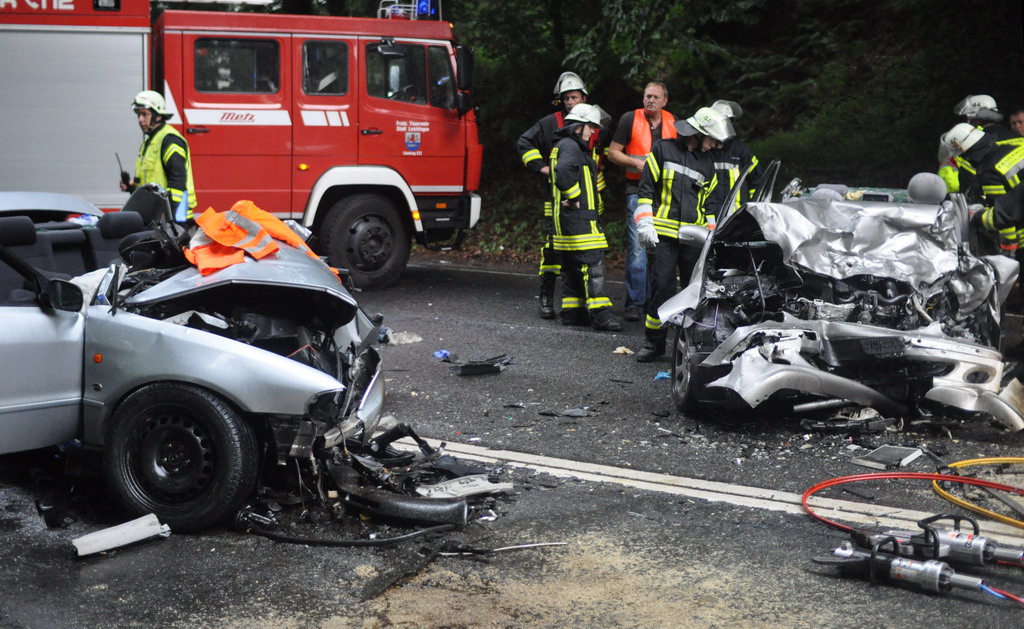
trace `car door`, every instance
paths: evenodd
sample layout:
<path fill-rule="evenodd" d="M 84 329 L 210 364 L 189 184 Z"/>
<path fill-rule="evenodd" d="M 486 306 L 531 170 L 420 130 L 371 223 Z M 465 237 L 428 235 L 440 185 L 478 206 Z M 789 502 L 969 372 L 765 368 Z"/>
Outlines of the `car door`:
<path fill-rule="evenodd" d="M 452 62 L 453 53 L 447 42 L 389 42 L 363 38 L 364 74 L 360 98 L 359 163 L 389 166 L 400 172 L 416 193 L 461 193 L 464 189 L 466 151 L 465 126 L 456 109 L 454 77 Z"/>
<path fill-rule="evenodd" d="M 0 378 L 0 454 L 46 447 L 76 438 L 79 430 L 82 399 L 82 366 L 85 319 L 82 313 L 45 309 L 40 306 L 38 296 L 22 287 L 0 294 L 0 354 L 3 360 L 3 374 Z M 11 264 L 11 254 L 0 250 L 0 285 L 12 285 L 10 280 L 31 280 L 30 275 Z"/>
<path fill-rule="evenodd" d="M 182 98 L 183 121 L 182 130 L 189 144 L 199 204 L 197 214 L 209 207 L 225 212 L 238 200 L 249 199 L 266 211 L 288 215 L 290 211 L 292 147 L 290 37 L 286 35 L 241 34 L 228 36 L 187 33 L 182 37 L 183 75 Z"/>

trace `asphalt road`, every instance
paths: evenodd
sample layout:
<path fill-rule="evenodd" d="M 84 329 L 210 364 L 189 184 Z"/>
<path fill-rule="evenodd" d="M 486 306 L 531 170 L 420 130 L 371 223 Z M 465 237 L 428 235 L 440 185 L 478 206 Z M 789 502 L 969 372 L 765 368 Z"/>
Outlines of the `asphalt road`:
<path fill-rule="evenodd" d="M 802 430 L 797 420 L 765 416 L 753 424 L 726 426 L 674 412 L 667 381 L 655 378 L 670 362 L 640 365 L 617 347 L 639 348 L 642 330 L 635 322 L 616 334 L 563 326 L 536 318 L 536 277 L 526 272 L 429 257 L 416 259 L 397 287 L 357 295 L 365 310 L 382 313 L 390 330 L 418 335 L 422 341 L 382 347 L 390 413 L 425 436 L 498 461 L 490 467 L 515 484 L 513 495 L 495 504 L 496 517 L 449 536 L 488 549 L 530 543 L 566 543 L 475 558 L 439 557 L 373 599 L 361 601 L 366 584 L 409 563 L 420 543 L 381 549 L 328 548 L 283 544 L 226 529 L 156 541 L 86 559 L 72 558 L 70 539 L 123 520 L 88 467 L 67 476 L 63 459 L 50 450 L 0 458 L 0 627 L 120 626 L 371 627 L 632 627 L 731 626 L 841 627 L 1020 626 L 1024 607 L 977 593 L 926 594 L 913 587 L 873 586 L 811 562 L 811 557 L 829 554 L 845 537 L 793 509 L 774 508 L 770 498 L 797 493 L 824 479 L 867 471 L 849 462 L 854 453 L 886 443 L 924 446 L 947 461 L 984 456 L 1021 456 L 1024 437 L 978 422 L 906 427 L 901 431 L 851 437 Z M 956 511 L 921 481 L 882 481 L 823 493 L 826 497 L 875 505 L 881 517 L 907 509 L 928 513 Z M 433 354 L 442 348 L 467 361 L 509 355 L 514 362 L 498 375 L 458 376 Z M 667 492 L 673 477 L 741 486 L 765 499 L 745 502 L 721 497 L 732 490 Z M 1024 571 L 1012 567 L 962 568 L 1015 595 L 1024 592 Z M 76 520 L 66 528 L 48 529 L 35 510 L 36 498 L 65 508 Z M 593 474 L 554 471 L 550 465 L 505 462 L 522 454 L 593 465 Z M 364 523 L 308 525 L 300 533 L 332 528 L 343 536 L 359 536 Z M 661 474 L 662 485 L 622 482 L 639 471 Z M 922 458 L 907 471 L 934 471 L 934 462 Z M 621 304 L 622 285 L 612 282 L 609 293 Z M 1019 475 L 1002 479 L 1020 486 Z"/>

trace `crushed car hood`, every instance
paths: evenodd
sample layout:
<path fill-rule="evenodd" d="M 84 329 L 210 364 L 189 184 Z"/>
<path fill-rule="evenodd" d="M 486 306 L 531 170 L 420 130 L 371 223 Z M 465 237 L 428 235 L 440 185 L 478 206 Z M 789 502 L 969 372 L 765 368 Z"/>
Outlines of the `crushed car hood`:
<path fill-rule="evenodd" d="M 211 292 L 245 292 L 253 296 L 266 295 L 266 303 L 279 302 L 283 306 L 290 301 L 289 294 L 305 303 L 307 308 L 313 308 L 326 325 L 333 328 L 346 323 L 354 317 L 357 309 L 355 301 L 329 267 L 323 264 L 310 264 L 310 258 L 304 253 L 283 243 L 279 243 L 280 249 L 258 261 L 247 256 L 244 262 L 232 265 L 203 277 L 195 267 L 190 267 L 127 299 L 124 303 L 130 307 L 148 306 L 171 300 L 177 300 L 202 292 L 205 300 Z"/>

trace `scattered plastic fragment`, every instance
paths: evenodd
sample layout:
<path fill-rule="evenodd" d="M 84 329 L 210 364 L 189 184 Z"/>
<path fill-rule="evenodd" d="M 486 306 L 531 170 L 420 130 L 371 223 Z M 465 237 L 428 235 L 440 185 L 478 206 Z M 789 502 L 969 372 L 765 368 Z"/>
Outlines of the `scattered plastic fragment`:
<path fill-rule="evenodd" d="M 159 537 L 164 538 L 169 537 L 171 532 L 169 526 L 160 523 L 155 514 L 149 514 L 134 520 L 112 527 L 88 534 L 72 540 L 77 556 L 81 557 L 125 546 L 134 543 Z"/>
<path fill-rule="evenodd" d="M 635 353 L 635 352 L 627 347 L 623 346 L 619 346 L 611 353 L 618 354 L 631 355 Z"/>
<path fill-rule="evenodd" d="M 499 373 L 504 370 L 506 366 L 512 364 L 514 358 L 504 354 L 487 359 L 471 361 L 460 361 L 456 355 L 444 350 L 440 350 L 446 352 L 446 356 L 439 358 L 444 362 L 451 363 L 451 368 L 454 373 L 461 376 L 468 375 L 477 375 Z M 435 356 L 438 356 L 438 352 L 435 352 Z"/>
<path fill-rule="evenodd" d="M 584 406 L 560 410 L 546 410 L 538 411 L 538 414 L 545 416 L 578 417 L 592 417 L 598 415 L 597 411 L 585 406 Z"/>
<path fill-rule="evenodd" d="M 671 373 L 667 371 L 659 371 L 656 375 L 654 379 L 657 380 L 666 380 L 671 379 Z"/>
<path fill-rule="evenodd" d="M 48 528 L 65 528 L 78 520 L 61 508 L 46 504 L 37 499 L 35 503 L 37 511 L 43 518 Z"/>
<path fill-rule="evenodd" d="M 410 344 L 424 341 L 422 337 L 412 332 L 393 332 L 393 331 L 388 334 L 387 344 L 392 345 Z"/>
<path fill-rule="evenodd" d="M 459 498 L 479 495 L 509 492 L 513 490 L 513 484 L 508 482 L 498 483 L 490 482 L 488 474 L 478 474 L 448 480 L 432 485 L 420 485 L 415 490 L 418 495 L 431 498 Z"/>
<path fill-rule="evenodd" d="M 433 356 L 439 360 L 445 360 L 449 358 L 451 354 L 448 350 L 442 349 L 434 352 Z"/>

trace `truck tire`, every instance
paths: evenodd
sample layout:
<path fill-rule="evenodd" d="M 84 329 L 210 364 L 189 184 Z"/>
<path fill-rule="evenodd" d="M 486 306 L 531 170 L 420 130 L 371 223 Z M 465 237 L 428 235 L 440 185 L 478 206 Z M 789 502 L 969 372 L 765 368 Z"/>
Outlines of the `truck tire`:
<path fill-rule="evenodd" d="M 408 261 L 411 245 L 411 238 L 405 223 L 392 202 L 383 196 L 367 193 L 354 195 L 338 201 L 331 209 L 322 227 L 328 261 L 331 266 L 348 269 L 356 288 L 381 288 L 394 283 L 402 273 Z"/>
<path fill-rule="evenodd" d="M 259 460 L 259 450 L 254 432 L 226 402 L 213 393 L 192 385 L 173 383 L 158 383 L 145 386 L 128 396 L 109 421 L 105 431 L 104 466 L 110 488 L 116 499 L 130 512 L 139 516 L 154 512 L 173 531 L 192 532 L 221 522 L 241 509 L 255 490 Z"/>

